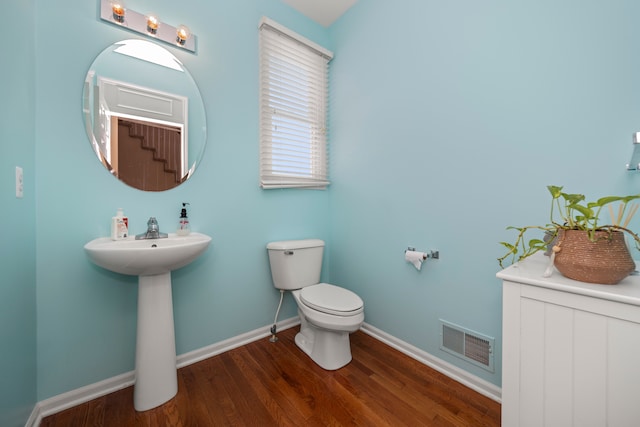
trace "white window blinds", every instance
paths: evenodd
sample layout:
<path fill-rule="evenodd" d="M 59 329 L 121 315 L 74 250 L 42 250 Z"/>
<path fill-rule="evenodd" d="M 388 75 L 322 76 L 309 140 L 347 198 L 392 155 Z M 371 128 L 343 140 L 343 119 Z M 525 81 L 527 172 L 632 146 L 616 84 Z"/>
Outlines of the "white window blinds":
<path fill-rule="evenodd" d="M 262 188 L 308 188 L 323 189 L 329 184 L 328 175 L 326 115 L 328 102 L 328 64 L 334 54 L 264 17 L 259 26 L 260 52 L 260 184 Z"/>

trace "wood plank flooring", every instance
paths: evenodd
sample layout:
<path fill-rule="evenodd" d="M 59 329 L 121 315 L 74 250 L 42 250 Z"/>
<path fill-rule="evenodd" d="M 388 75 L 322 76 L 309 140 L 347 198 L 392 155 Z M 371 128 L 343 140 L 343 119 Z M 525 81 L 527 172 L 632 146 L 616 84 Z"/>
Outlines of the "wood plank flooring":
<path fill-rule="evenodd" d="M 500 426 L 500 405 L 401 353 L 360 331 L 351 335 L 353 361 L 337 371 L 325 371 L 310 360 L 294 343 L 297 327 L 278 332 L 279 341 L 273 344 L 266 338 L 178 370 L 179 390 L 177 396 L 160 407 L 137 413 L 133 407 L 133 386 L 42 419 L 41 427 L 154 426 L 297 426 Z"/>

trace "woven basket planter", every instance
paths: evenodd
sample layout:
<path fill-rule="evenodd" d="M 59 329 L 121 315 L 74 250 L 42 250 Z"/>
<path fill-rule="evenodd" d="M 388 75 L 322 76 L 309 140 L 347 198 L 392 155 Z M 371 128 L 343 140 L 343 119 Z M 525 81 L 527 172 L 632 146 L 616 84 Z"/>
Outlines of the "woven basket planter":
<path fill-rule="evenodd" d="M 616 284 L 630 274 L 636 267 L 625 242 L 624 233 L 619 231 L 596 231 L 596 241 L 590 241 L 587 231 L 575 230 L 559 230 L 557 245 L 559 249 L 555 256 L 554 265 L 560 273 L 566 277 L 583 282 L 603 284 Z"/>

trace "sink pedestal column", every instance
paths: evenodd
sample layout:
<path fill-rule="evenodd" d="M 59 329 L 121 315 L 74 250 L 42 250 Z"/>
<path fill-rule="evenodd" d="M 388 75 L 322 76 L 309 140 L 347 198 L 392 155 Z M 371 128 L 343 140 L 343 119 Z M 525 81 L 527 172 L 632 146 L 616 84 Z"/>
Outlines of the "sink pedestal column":
<path fill-rule="evenodd" d="M 174 397 L 178 393 L 175 340 L 172 300 L 171 277 L 171 272 L 150 276 L 139 276 L 138 293 L 138 311 L 135 374 L 134 397 L 134 406 L 137 411 L 144 411 L 159 406 Z"/>

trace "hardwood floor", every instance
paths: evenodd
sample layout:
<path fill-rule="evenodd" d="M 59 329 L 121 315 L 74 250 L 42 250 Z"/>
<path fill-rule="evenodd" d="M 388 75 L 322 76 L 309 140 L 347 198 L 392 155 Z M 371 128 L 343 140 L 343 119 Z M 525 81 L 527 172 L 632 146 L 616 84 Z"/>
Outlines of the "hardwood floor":
<path fill-rule="evenodd" d="M 177 396 L 160 407 L 137 413 L 133 407 L 133 386 L 42 419 L 41 427 L 118 426 L 297 426 L 500 426 L 500 404 L 471 390 L 360 331 L 351 335 L 353 361 L 337 371 L 325 371 L 310 360 L 294 343 L 297 327 L 278 332 L 279 341 L 273 344 L 266 338 L 178 370 L 179 390 Z"/>

